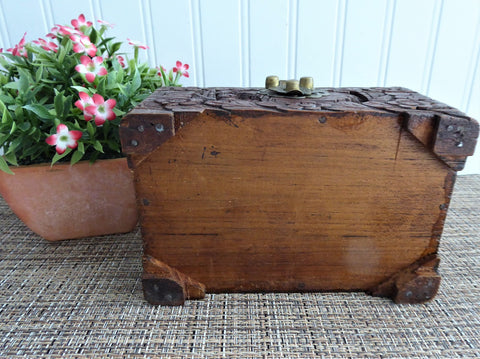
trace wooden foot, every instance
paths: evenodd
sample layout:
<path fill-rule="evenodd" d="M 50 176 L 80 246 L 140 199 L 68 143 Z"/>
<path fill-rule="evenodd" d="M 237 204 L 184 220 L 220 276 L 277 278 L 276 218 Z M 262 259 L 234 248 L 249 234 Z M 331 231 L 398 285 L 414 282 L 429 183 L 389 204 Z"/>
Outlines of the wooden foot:
<path fill-rule="evenodd" d="M 183 305 L 186 299 L 201 299 L 205 297 L 205 286 L 184 274 L 160 261 L 150 256 L 144 256 L 143 262 L 144 272 L 142 280 L 144 295 L 145 299 L 150 303 L 154 305 L 167 305 L 172 306 L 179 305 Z"/>
<path fill-rule="evenodd" d="M 433 299 L 439 288 L 441 279 L 437 271 L 439 259 L 436 255 L 432 255 L 421 261 L 415 263 L 404 270 L 396 274 L 386 281 L 369 291 L 371 295 L 375 296 L 390 297 L 395 303 L 402 304 L 412 304 L 423 303 Z"/>

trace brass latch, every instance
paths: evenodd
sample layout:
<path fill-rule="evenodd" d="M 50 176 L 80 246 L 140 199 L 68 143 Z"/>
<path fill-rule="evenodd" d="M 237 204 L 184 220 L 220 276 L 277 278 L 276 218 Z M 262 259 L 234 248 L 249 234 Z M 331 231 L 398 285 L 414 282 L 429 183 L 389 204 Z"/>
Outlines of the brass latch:
<path fill-rule="evenodd" d="M 290 80 L 279 80 L 279 76 L 266 76 L 265 86 L 266 90 L 270 91 L 276 94 L 284 96 L 303 97 L 305 96 L 310 97 L 319 97 L 325 94 L 323 91 L 317 90 L 314 89 L 314 83 L 312 77 L 301 77 L 299 81 L 294 79 Z"/>

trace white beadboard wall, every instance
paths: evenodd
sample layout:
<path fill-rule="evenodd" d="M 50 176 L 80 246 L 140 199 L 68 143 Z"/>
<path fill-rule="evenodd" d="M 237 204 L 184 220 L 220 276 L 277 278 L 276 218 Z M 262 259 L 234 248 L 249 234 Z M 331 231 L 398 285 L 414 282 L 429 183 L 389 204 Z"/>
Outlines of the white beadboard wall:
<path fill-rule="evenodd" d="M 177 59 L 189 64 L 191 77 L 183 81 L 184 85 L 203 86 L 263 86 L 265 75 L 276 74 L 283 78 L 297 78 L 304 75 L 314 76 L 316 86 L 400 86 L 407 87 L 458 108 L 474 118 L 480 119 L 480 0 L 201 0 L 10 0 L 0 0 L 0 47 L 5 49 L 17 43 L 25 31 L 29 40 L 33 40 L 46 34 L 54 24 L 66 24 L 80 13 L 84 13 L 88 19 L 101 19 L 117 25 L 109 33 L 121 39 L 131 38 L 147 43 L 151 48 L 143 53 L 144 59 L 154 65 L 172 66 Z M 463 173 L 480 173 L 480 148 L 475 156 L 470 158 Z"/>

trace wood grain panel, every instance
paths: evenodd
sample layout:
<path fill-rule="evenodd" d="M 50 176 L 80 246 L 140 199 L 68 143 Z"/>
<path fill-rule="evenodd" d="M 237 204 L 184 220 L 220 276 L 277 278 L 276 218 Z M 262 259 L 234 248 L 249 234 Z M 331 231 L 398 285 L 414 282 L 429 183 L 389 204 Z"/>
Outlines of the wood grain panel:
<path fill-rule="evenodd" d="M 223 118 L 201 115 L 151 154 L 136 170 L 139 174 L 137 188 L 140 202 L 149 203 L 143 207 L 142 223 L 146 254 L 155 257 L 206 285 L 208 291 L 303 290 L 368 289 L 420 258 L 429 249 L 432 229 L 440 213 L 439 207 L 446 199 L 442 188 L 449 170 L 408 133 L 401 130 L 397 116 L 347 115 L 327 117 L 326 124 L 319 123 L 317 116 L 272 116 L 233 118 L 238 127 L 232 126 Z"/>

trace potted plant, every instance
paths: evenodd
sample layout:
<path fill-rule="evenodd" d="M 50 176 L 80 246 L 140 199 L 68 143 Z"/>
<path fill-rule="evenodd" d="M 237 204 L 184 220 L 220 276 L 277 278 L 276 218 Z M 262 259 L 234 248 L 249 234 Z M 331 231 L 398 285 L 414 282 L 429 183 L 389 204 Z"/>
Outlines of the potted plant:
<path fill-rule="evenodd" d="M 13 211 L 36 233 L 49 240 L 56 240 L 131 231 L 137 223 L 133 177 L 121 152 L 118 130 L 122 116 L 128 112 L 160 86 L 178 86 L 182 76 L 188 77 L 188 65 L 178 62 L 169 72 L 162 67 L 154 68 L 139 61 L 139 51 L 148 47 L 128 38 L 128 44 L 133 47 L 133 59 L 119 52 L 122 44 L 106 34 L 110 24 L 100 20 L 98 27 L 81 15 L 71 21 L 71 26 L 56 25 L 46 37 L 27 43 L 24 35 L 18 44 L 7 50 L 0 50 L 0 192 Z"/>

